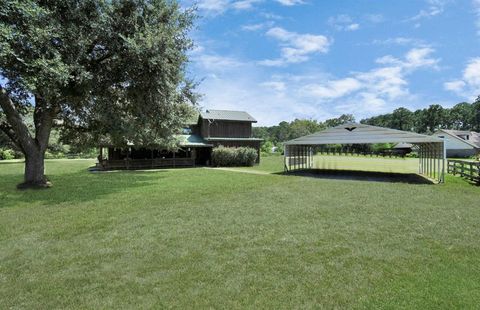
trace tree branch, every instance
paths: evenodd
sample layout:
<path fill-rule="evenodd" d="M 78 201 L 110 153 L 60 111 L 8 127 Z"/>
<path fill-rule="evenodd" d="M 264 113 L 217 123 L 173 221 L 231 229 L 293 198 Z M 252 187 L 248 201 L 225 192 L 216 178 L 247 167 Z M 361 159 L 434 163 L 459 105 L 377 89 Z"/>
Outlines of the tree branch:
<path fill-rule="evenodd" d="M 35 139 L 37 144 L 41 151 L 45 151 L 48 146 L 49 139 L 54 118 L 57 113 L 58 109 L 55 105 L 49 104 L 44 100 L 42 96 L 35 94 L 35 108 L 34 113 L 35 135 Z"/>
<path fill-rule="evenodd" d="M 0 84 L 0 106 L 3 110 L 6 116 L 7 121 L 13 133 L 15 138 L 14 142 L 19 146 L 26 152 L 30 152 L 37 151 L 36 146 L 32 137 L 29 132 L 27 127 L 24 123 L 20 114 L 16 108 L 15 108 L 14 104 L 4 88 Z"/>
<path fill-rule="evenodd" d="M 7 136 L 14 144 L 16 146 L 21 150 L 24 151 L 22 147 L 18 142 L 18 140 L 11 126 L 4 122 L 0 123 L 0 130 L 4 132 Z"/>

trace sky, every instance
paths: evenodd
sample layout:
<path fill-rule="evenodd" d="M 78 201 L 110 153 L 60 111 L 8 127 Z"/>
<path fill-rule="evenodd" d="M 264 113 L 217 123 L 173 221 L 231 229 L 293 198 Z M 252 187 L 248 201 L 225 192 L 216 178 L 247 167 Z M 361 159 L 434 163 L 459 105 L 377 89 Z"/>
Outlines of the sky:
<path fill-rule="evenodd" d="M 413 110 L 435 104 L 450 107 L 462 101 L 472 102 L 480 93 L 480 0 L 249 0 L 196 0 L 199 17 L 191 34 L 196 45 L 190 53 L 189 75 L 201 83 L 197 90 L 203 95 L 200 104 L 203 109 L 245 110 L 258 120 L 258 125 L 268 126 L 296 119 L 313 119 L 321 121 L 347 113 L 353 114 L 358 119 L 390 112 L 399 107 L 405 107 Z M 194 1 L 182 0 L 184 8 L 193 5 Z"/>

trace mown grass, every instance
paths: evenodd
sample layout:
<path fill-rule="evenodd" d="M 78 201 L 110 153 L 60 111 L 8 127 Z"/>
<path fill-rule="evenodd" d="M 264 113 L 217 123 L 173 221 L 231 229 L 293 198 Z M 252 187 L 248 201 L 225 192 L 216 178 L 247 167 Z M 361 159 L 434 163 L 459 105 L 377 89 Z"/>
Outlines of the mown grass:
<path fill-rule="evenodd" d="M 435 185 L 324 179 L 274 174 L 259 175 L 202 168 L 135 172 L 90 173 L 85 169 L 94 162 L 87 160 L 53 160 L 47 162 L 47 172 L 55 187 L 47 190 L 17 191 L 14 186 L 22 180 L 22 163 L 0 163 L 0 308 L 286 308 L 410 308 L 429 309 L 476 308 L 480 300 L 480 227 L 479 188 L 468 184 L 459 178 L 449 177 L 446 184 Z M 268 157 L 255 169 L 274 172 L 283 171 L 281 157 Z"/>

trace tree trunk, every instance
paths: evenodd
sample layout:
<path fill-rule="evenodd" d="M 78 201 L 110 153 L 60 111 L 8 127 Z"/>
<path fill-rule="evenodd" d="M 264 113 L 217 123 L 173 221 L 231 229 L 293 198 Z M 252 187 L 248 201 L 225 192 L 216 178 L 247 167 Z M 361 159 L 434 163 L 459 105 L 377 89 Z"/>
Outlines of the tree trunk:
<path fill-rule="evenodd" d="M 50 184 L 45 176 L 44 172 L 44 152 L 36 151 L 25 154 L 25 164 L 24 183 L 18 185 L 18 188 L 26 188 L 35 187 L 42 188 L 49 187 Z"/>

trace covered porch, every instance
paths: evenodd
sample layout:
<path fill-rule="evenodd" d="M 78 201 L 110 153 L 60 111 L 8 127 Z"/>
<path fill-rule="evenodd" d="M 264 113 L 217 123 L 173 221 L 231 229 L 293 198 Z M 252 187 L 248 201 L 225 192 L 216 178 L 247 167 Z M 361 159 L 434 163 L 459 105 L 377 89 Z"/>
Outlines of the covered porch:
<path fill-rule="evenodd" d="M 179 148 L 175 150 L 169 150 L 158 148 L 150 148 L 134 146 L 123 147 L 103 146 L 99 147 L 99 152 L 97 168 L 104 170 L 127 169 L 125 170 L 136 169 L 171 168 L 192 167 L 207 164 L 210 157 L 211 145 L 207 143 L 200 137 L 196 135 L 179 135 L 180 143 Z"/>

